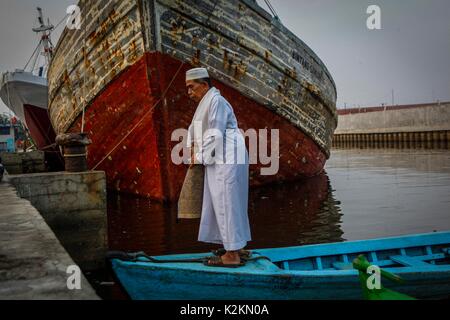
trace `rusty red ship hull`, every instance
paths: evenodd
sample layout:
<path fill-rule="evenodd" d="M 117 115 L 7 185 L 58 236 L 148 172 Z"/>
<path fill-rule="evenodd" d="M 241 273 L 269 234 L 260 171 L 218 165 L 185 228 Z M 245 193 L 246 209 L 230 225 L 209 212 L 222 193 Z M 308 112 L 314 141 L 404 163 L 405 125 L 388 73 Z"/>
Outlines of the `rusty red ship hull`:
<path fill-rule="evenodd" d="M 23 107 L 24 109 L 25 121 L 30 132 L 30 134 L 38 149 L 41 150 L 48 150 L 55 141 L 56 136 L 50 121 L 47 110 L 31 105 L 27 104 Z"/>
<path fill-rule="evenodd" d="M 162 200 L 174 201 L 178 198 L 187 168 L 183 165 L 175 165 L 171 159 L 171 152 L 178 142 L 171 139 L 173 130 L 188 127 L 197 106 L 187 98 L 184 75 L 190 67 L 202 65 L 209 68 L 214 84 L 233 107 L 241 129 L 278 129 L 280 145 L 279 171 L 276 175 L 264 176 L 260 174 L 261 165 L 251 165 L 250 185 L 255 186 L 313 176 L 321 172 L 328 157 L 332 134 L 336 126 L 335 93 L 334 83 L 320 60 L 299 40 L 288 53 L 290 67 L 284 66 L 281 52 L 271 43 L 265 44 L 265 52 L 256 55 L 244 39 L 257 40 L 254 29 L 237 41 L 230 41 L 232 31 L 219 29 L 219 12 L 232 14 L 252 13 L 254 22 L 267 23 L 263 27 L 283 28 L 273 23 L 253 1 L 217 1 L 216 6 L 209 8 L 210 1 L 110 1 L 108 6 L 102 6 L 100 1 L 81 2 L 82 9 L 89 15 L 98 14 L 105 21 L 89 24 L 85 33 L 66 30 L 58 46 L 49 73 L 50 99 L 50 117 L 58 133 L 79 132 L 83 127 L 93 142 L 88 151 L 89 168 L 106 171 L 108 187 L 119 191 Z M 203 14 L 212 13 L 201 21 L 195 20 L 191 9 Z M 304 57 L 298 53 L 304 48 Z M 76 43 L 83 45 L 77 50 Z"/>

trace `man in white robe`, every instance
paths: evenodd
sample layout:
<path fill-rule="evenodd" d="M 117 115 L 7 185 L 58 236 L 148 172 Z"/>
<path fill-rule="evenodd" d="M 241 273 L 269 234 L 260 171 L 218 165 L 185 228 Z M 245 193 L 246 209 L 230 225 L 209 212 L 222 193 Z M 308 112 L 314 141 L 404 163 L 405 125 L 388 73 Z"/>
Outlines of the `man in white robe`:
<path fill-rule="evenodd" d="M 190 165 L 205 165 L 204 188 L 202 210 L 198 241 L 219 244 L 223 245 L 226 253 L 208 261 L 208 265 L 213 266 L 235 267 L 243 265 L 240 257 L 247 242 L 251 240 L 248 212 L 249 162 L 244 138 L 238 127 L 236 118 L 231 106 L 211 84 L 207 70 L 203 68 L 190 69 L 186 74 L 186 85 L 189 97 L 199 104 L 189 129 L 188 143 L 192 148 Z"/>

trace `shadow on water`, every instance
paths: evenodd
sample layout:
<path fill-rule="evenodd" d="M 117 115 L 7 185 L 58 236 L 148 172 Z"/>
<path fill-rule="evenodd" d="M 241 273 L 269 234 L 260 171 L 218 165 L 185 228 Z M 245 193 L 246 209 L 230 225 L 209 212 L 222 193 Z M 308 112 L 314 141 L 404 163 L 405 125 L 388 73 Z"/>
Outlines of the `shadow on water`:
<path fill-rule="evenodd" d="M 304 180 L 283 184 L 274 185 L 251 190 L 249 196 L 249 216 L 251 227 L 252 239 L 247 248 L 260 248 L 294 246 L 307 244 L 344 241 L 342 236 L 340 203 L 336 200 L 327 175 L 324 173 L 316 177 Z M 151 255 L 158 255 L 195 252 L 207 252 L 219 246 L 197 242 L 199 219 L 189 220 L 178 220 L 176 205 L 162 204 L 151 200 L 128 195 L 113 193 L 108 193 L 108 227 L 109 249 L 132 252 L 143 251 Z M 109 299 L 126 299 L 127 296 L 114 278 L 111 270 L 88 274 L 88 278 L 102 298 Z"/>

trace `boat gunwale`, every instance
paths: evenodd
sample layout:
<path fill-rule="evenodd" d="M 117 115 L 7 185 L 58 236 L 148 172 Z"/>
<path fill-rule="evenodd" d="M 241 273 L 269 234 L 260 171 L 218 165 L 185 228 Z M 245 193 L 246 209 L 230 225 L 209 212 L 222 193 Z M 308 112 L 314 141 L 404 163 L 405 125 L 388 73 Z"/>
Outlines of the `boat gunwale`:
<path fill-rule="evenodd" d="M 220 290 L 228 288 L 241 287 L 234 281 L 229 281 L 233 279 L 237 280 L 243 276 L 249 276 L 245 283 L 245 287 L 251 290 L 263 289 L 271 291 L 271 299 L 279 300 L 294 299 L 283 293 L 274 298 L 273 292 L 285 291 L 294 292 L 303 300 L 318 299 L 331 299 L 330 292 L 338 289 L 347 294 L 353 294 L 351 299 L 360 298 L 361 283 L 358 276 L 359 270 L 313 271 L 290 271 L 282 270 L 276 273 L 230 273 L 234 269 L 222 270 L 226 268 L 209 268 L 214 270 L 187 270 L 186 275 L 178 269 L 168 270 L 171 274 L 166 277 L 155 276 L 147 282 L 143 279 L 147 276 L 145 272 L 151 273 L 152 269 L 142 270 L 142 266 L 128 266 L 122 261 L 113 261 L 113 269 L 120 284 L 132 299 L 161 299 L 159 289 L 154 290 L 148 285 L 166 286 L 168 282 L 177 287 L 181 286 L 214 287 L 216 294 L 220 294 Z M 426 272 L 405 269 L 413 269 L 409 267 L 401 270 L 392 270 L 386 267 L 382 270 L 395 273 L 403 278 L 406 282 L 398 284 L 389 281 L 390 288 L 397 290 L 413 290 L 422 292 L 430 283 L 430 275 L 433 284 L 438 285 L 437 292 L 427 294 L 420 297 L 425 299 L 448 296 L 448 292 L 444 292 L 448 286 L 439 286 L 448 276 L 450 269 L 442 270 L 425 270 Z M 328 295 L 324 296 L 306 296 L 300 292 L 310 292 L 317 289 L 318 285 L 325 284 L 332 289 L 327 289 Z M 133 279 L 132 269 L 140 268 L 139 280 Z M 165 299 L 176 300 L 186 300 L 184 295 L 177 298 L 167 296 L 167 292 L 163 292 Z M 346 296 L 337 297 L 333 294 L 333 299 L 342 300 L 349 300 Z M 224 299 L 220 296 L 210 296 L 207 300 Z M 211 277 L 219 277 L 211 284 Z M 163 270 L 153 269 L 153 271 L 165 272 Z M 242 299 L 255 299 L 255 296 Z M 197 296 L 189 299 L 198 299 Z M 147 295 L 155 297 L 151 298 Z"/>
<path fill-rule="evenodd" d="M 112 259 L 113 267 L 114 271 L 119 268 L 128 269 L 138 269 L 145 270 L 150 272 L 154 270 L 176 271 L 193 273 L 208 274 L 226 274 L 242 276 L 251 275 L 258 275 L 268 277 L 306 277 L 310 278 L 325 277 L 336 277 L 353 276 L 357 275 L 359 271 L 355 269 L 341 270 L 326 269 L 320 270 L 288 270 L 280 268 L 272 270 L 263 270 L 239 268 L 231 268 L 209 267 L 201 265 L 197 268 L 189 268 L 186 263 L 181 264 L 171 263 L 166 263 L 162 264 L 149 262 L 140 261 L 136 262 L 124 261 L 117 259 Z M 432 265 L 428 266 L 423 266 L 413 267 L 409 266 L 397 267 L 383 267 L 382 270 L 404 276 L 424 273 L 440 275 L 441 274 L 450 273 L 450 265 Z"/>
<path fill-rule="evenodd" d="M 19 72 L 16 71 L 12 72 L 5 72 L 0 80 L 0 88 L 1 88 L 5 85 L 11 83 L 19 83 L 32 84 L 43 87 L 48 87 L 48 82 L 47 78 L 41 77 L 37 75 L 35 75 L 29 72 Z M 25 73 L 27 78 L 28 77 L 29 77 L 29 81 L 24 77 L 20 78 L 19 75 L 21 75 Z M 38 79 L 42 81 L 33 82 L 34 79 Z M 10 77 L 8 78 L 5 77 L 9 75 Z"/>
<path fill-rule="evenodd" d="M 409 235 L 359 240 L 342 242 L 315 244 L 300 246 L 257 249 L 253 251 L 266 255 L 270 255 L 270 253 L 274 253 L 278 255 L 283 254 L 289 258 L 283 259 L 270 259 L 274 262 L 279 262 L 289 260 L 294 260 L 312 257 L 334 256 L 346 254 L 351 254 L 367 252 L 406 248 L 450 244 L 450 231 L 428 233 L 413 235 Z M 426 237 L 429 242 L 424 242 Z M 295 250 L 295 254 L 291 253 Z M 366 247 L 361 247 L 362 244 Z M 301 252 L 306 250 L 308 252 Z"/>
<path fill-rule="evenodd" d="M 307 258 L 327 256 L 338 256 L 344 254 L 359 253 L 362 249 L 356 248 L 352 252 L 338 253 L 334 250 L 332 254 L 325 254 L 320 255 L 308 254 L 294 258 L 290 257 L 274 261 L 271 259 L 270 263 L 277 268 L 272 270 L 244 269 L 237 268 L 231 269 L 220 268 L 209 270 L 210 267 L 193 268 L 183 267 L 187 264 L 173 263 L 162 264 L 143 261 L 129 262 L 115 259 L 120 265 L 134 268 L 163 269 L 180 270 L 219 273 L 246 274 L 255 274 L 281 276 L 335 276 L 354 275 L 358 271 L 353 269 L 344 270 L 334 269 L 310 270 L 298 270 L 292 269 L 288 270 L 278 267 L 276 263 Z M 407 239 L 428 237 L 429 238 L 443 238 L 447 237 L 447 239 L 434 239 L 438 241 L 423 243 L 419 246 L 416 242 L 412 242 L 407 246 L 395 246 L 395 244 L 379 249 L 375 249 L 367 250 L 368 252 L 415 247 L 439 245 L 450 243 L 450 232 L 441 232 L 437 233 L 433 233 L 394 237 L 363 240 L 348 242 L 341 242 L 326 244 L 320 244 L 303 246 L 267 249 L 255 250 L 253 252 L 259 255 L 266 256 L 263 251 L 274 251 L 292 249 L 308 249 L 320 247 L 327 247 L 332 251 L 336 245 L 352 244 L 385 242 L 387 240 L 394 240 L 401 241 Z M 383 270 L 404 275 L 424 272 L 431 273 L 435 273 L 450 272 L 450 265 L 435 265 L 431 264 L 428 266 L 414 266 L 384 267 Z M 160 256 L 155 256 L 156 259 L 198 258 L 207 257 L 208 253 L 197 253 L 193 254 L 176 254 Z M 372 262 L 376 266 L 376 261 Z"/>

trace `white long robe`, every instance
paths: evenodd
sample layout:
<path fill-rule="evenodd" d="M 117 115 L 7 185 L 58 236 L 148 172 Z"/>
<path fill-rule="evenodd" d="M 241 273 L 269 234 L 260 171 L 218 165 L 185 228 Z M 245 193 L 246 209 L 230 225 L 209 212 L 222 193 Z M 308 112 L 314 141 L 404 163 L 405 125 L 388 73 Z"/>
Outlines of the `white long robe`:
<path fill-rule="evenodd" d="M 231 106 L 220 94 L 216 88 L 211 88 L 200 103 L 194 116 L 193 121 L 189 129 L 189 142 L 196 141 L 199 147 L 195 153 L 197 161 L 205 165 L 204 191 L 200 227 L 198 240 L 204 242 L 222 244 L 227 251 L 234 251 L 244 248 L 251 237 L 248 215 L 249 163 L 244 137 L 238 128 L 237 121 Z"/>

